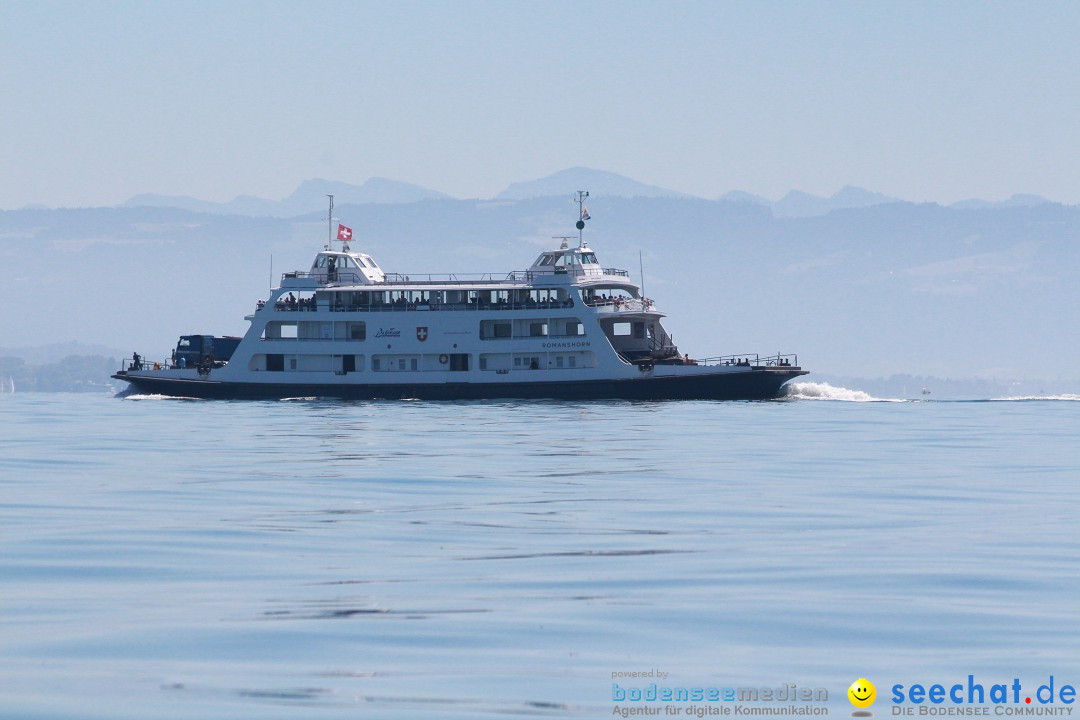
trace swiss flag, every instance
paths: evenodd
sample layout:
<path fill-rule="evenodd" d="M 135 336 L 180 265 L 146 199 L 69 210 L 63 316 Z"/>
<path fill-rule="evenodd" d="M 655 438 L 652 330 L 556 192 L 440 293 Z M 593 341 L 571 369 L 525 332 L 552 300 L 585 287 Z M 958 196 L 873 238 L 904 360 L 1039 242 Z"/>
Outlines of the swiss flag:
<path fill-rule="evenodd" d="M 337 236 L 337 240 L 347 241 L 352 239 L 353 233 L 352 229 L 343 225 L 339 224 Z"/>

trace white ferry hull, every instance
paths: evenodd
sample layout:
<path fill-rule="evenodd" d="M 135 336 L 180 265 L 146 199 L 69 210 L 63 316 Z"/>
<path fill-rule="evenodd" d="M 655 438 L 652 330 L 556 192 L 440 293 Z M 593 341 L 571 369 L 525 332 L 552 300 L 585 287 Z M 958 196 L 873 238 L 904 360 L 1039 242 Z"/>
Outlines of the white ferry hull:
<path fill-rule="evenodd" d="M 324 397 L 357 400 L 386 399 L 458 400 L 503 399 L 559 399 L 582 400 L 613 399 L 649 400 L 751 400 L 775 398 L 783 395 L 783 385 L 790 380 L 808 373 L 797 366 L 740 368 L 713 372 L 679 373 L 608 379 L 514 382 L 343 383 L 295 382 L 266 383 L 181 377 L 169 372 L 118 372 L 113 378 L 130 382 L 134 390 L 141 393 L 181 397 L 224 399 L 278 399 L 294 397 Z"/>

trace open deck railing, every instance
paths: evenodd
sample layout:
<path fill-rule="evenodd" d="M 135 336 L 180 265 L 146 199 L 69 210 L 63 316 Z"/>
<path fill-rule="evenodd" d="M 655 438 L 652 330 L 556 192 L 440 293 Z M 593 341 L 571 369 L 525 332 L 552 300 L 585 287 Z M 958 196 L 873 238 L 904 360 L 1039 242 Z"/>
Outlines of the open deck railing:
<path fill-rule="evenodd" d="M 365 284 L 368 282 L 365 277 L 357 273 L 350 271 L 336 271 L 333 281 L 328 279 L 326 271 L 314 272 L 290 271 L 282 274 L 282 285 L 286 279 L 306 279 L 310 278 L 318 280 L 322 285 L 354 285 Z"/>
<path fill-rule="evenodd" d="M 636 299 L 632 298 L 624 299 L 619 297 L 618 299 L 598 300 L 583 300 L 584 304 L 591 307 L 605 308 L 609 308 L 617 312 L 640 312 L 650 310 L 654 305 L 653 299 L 645 298 Z"/>
<path fill-rule="evenodd" d="M 429 285 L 433 284 L 446 285 L 523 283 L 532 281 L 536 275 L 530 271 L 512 271 L 508 273 L 451 274 L 411 274 L 387 273 L 385 283 L 397 285 Z"/>
<path fill-rule="evenodd" d="M 520 303 L 516 302 L 495 303 L 487 302 L 453 303 L 391 303 L 363 305 L 359 304 L 336 304 L 328 306 L 320 305 L 316 307 L 309 302 L 292 304 L 280 301 L 274 305 L 277 311 L 303 311 L 326 310 L 333 312 L 389 312 L 412 311 L 467 311 L 538 310 L 561 309 L 574 307 L 574 300 L 569 299 L 562 301 Z M 257 310 L 262 310 L 267 303 L 257 304 Z"/>
<path fill-rule="evenodd" d="M 120 371 L 160 371 L 179 368 L 180 366 L 170 359 L 164 360 L 152 360 L 140 355 L 137 363 L 133 358 L 128 358 L 121 360 L 120 366 Z M 207 366 L 202 367 L 211 369 L 224 367 L 228 362 L 219 360 L 211 363 Z M 186 369 L 200 369 L 199 364 L 187 364 Z"/>
<path fill-rule="evenodd" d="M 797 354 L 779 354 L 771 356 L 761 356 L 756 353 L 748 353 L 744 354 L 736 354 L 705 358 L 692 358 L 698 365 L 725 365 L 759 367 L 798 367 L 798 361 Z"/>
<path fill-rule="evenodd" d="M 385 273 L 383 282 L 371 283 L 363 276 L 353 272 L 338 271 L 333 279 L 328 279 L 326 272 L 309 272 L 294 271 L 283 273 L 282 279 L 305 279 L 312 278 L 327 286 L 350 285 L 372 285 L 419 286 L 436 284 L 452 286 L 471 285 L 485 285 L 529 282 L 535 277 L 531 271 L 513 271 L 509 273 L 445 274 L 415 274 Z"/>
<path fill-rule="evenodd" d="M 281 280 L 314 278 L 324 285 L 357 285 L 361 284 L 415 286 L 436 284 L 456 286 L 474 284 L 482 285 L 532 282 L 538 275 L 563 274 L 571 276 L 597 275 L 582 268 L 554 268 L 547 271 L 535 272 L 531 270 L 494 273 L 457 274 L 453 273 L 433 274 L 417 274 L 385 273 L 383 283 L 369 283 L 365 277 L 357 273 L 349 271 L 337 271 L 332 279 L 328 279 L 326 271 L 313 272 L 293 271 L 283 273 Z M 629 271 L 615 268 L 602 268 L 602 274 L 629 277 Z"/>

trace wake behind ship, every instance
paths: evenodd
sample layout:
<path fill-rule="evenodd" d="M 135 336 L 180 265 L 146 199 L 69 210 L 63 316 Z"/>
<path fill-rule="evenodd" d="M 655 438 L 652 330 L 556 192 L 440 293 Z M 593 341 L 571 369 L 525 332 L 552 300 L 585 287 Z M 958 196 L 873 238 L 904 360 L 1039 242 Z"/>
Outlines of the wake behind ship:
<path fill-rule="evenodd" d="M 762 399 L 778 397 L 785 382 L 804 374 L 795 355 L 732 355 L 694 359 L 681 352 L 661 322 L 666 315 L 632 282 L 626 270 L 603 267 L 580 233 L 589 214 L 582 202 L 587 193 L 580 191 L 577 248 L 564 237 L 556 248 L 542 252 L 527 270 L 492 276 L 386 274 L 369 254 L 350 250 L 351 228 L 338 225 L 339 250 L 328 247 L 318 253 L 308 271 L 287 272 L 266 301 L 259 301 L 243 339 L 184 335 L 168 360 L 150 361 L 137 353 L 113 378 L 128 382 L 137 392 L 199 398 L 248 399 L 320 396 L 357 399 L 425 399 L 440 400 L 518 398 L 600 399 Z"/>

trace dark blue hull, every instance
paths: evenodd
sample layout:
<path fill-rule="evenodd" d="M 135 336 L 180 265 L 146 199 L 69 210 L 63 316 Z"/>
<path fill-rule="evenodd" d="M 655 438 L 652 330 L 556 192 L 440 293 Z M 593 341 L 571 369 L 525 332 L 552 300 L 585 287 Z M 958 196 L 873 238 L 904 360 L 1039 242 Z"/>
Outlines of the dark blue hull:
<path fill-rule="evenodd" d="M 662 377 L 643 377 L 614 380 L 512 383 L 374 384 L 279 384 L 228 382 L 157 377 L 131 376 L 122 371 L 112 377 L 129 383 L 136 392 L 182 397 L 217 399 L 278 399 L 290 397 L 328 397 L 359 400 L 378 399 L 463 400 L 492 399 L 559 399 L 582 400 L 618 399 L 639 400 L 751 400 L 775 398 L 783 395 L 783 385 L 790 380 L 808 373 L 799 367 L 781 367 L 748 368 L 744 371 Z"/>

